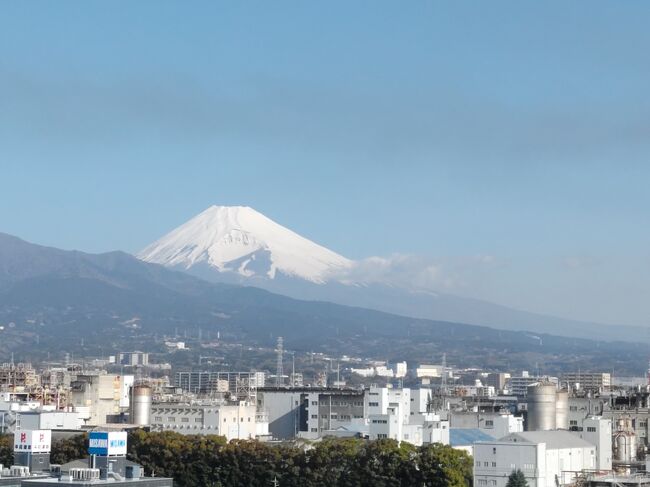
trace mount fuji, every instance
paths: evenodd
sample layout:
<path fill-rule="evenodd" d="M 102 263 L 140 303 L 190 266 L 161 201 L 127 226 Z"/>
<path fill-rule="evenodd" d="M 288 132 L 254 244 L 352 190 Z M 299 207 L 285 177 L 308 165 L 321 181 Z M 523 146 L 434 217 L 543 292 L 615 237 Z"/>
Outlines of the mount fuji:
<path fill-rule="evenodd" d="M 136 255 L 139 259 L 189 273 L 209 281 L 258 287 L 297 299 L 323 301 L 372 309 L 417 318 L 458 322 L 491 327 L 499 329 L 553 334 L 561 336 L 582 337 L 597 333 L 604 339 L 619 339 L 622 327 L 571 320 L 528 312 L 476 299 L 435 292 L 425 289 L 407 288 L 388 281 L 363 282 L 351 278 L 358 263 L 311 241 L 286 228 L 251 208 L 244 206 L 212 206 L 151 244 Z"/>
<path fill-rule="evenodd" d="M 242 206 L 212 206 L 141 251 L 137 256 L 145 261 L 188 270 L 199 270 L 202 275 L 206 267 L 228 277 L 236 276 L 246 279 L 275 279 L 281 275 L 323 285 L 335 274 L 339 274 L 352 266 L 352 261 L 303 237 L 280 225 L 250 207 Z"/>

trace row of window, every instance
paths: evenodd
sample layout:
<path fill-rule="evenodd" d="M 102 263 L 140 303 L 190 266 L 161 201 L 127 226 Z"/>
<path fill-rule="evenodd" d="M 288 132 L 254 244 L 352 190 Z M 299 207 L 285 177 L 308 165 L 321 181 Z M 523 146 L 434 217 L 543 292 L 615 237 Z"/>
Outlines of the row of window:
<path fill-rule="evenodd" d="M 163 418 L 159 416 L 154 417 L 154 422 L 159 423 L 163 422 Z M 167 417 L 168 423 L 176 423 L 176 418 L 174 417 Z M 189 418 L 181 417 L 181 422 L 185 423 L 189 423 Z M 204 420 L 201 418 L 195 418 L 195 423 L 200 423 Z M 244 422 L 245 417 L 240 417 L 240 422 Z M 236 417 L 232 417 L 232 422 L 236 422 Z M 251 422 L 251 417 L 248 417 L 246 421 Z M 225 423 L 227 422 L 227 418 L 223 418 L 223 422 Z"/>
<path fill-rule="evenodd" d="M 363 401 L 340 401 L 334 400 L 330 401 L 325 399 L 321 399 L 320 404 L 322 406 L 342 406 L 353 407 L 351 406 L 361 407 L 364 405 Z M 316 401 L 311 401 L 311 406 L 318 406 L 320 402 Z"/>
<path fill-rule="evenodd" d="M 477 484 L 483 486 L 487 486 L 488 484 L 488 480 L 486 479 L 477 479 Z M 496 484 L 497 486 L 497 482 L 495 479 L 491 479 L 489 485 L 495 486 Z"/>
<path fill-rule="evenodd" d="M 477 460 L 475 463 L 477 467 L 481 467 L 481 463 L 484 467 L 489 467 L 496 468 L 497 466 L 497 462 L 486 462 L 488 461 L 482 462 Z M 534 465 L 529 463 L 525 463 L 522 467 L 524 469 L 532 470 L 534 467 Z M 509 468 L 510 470 L 514 470 L 517 468 L 516 464 L 510 464 Z"/>
<path fill-rule="evenodd" d="M 339 417 L 338 413 L 331 413 L 331 417 L 329 419 L 337 419 L 341 421 L 347 421 L 351 420 L 352 417 L 349 415 L 340 415 Z M 318 414 L 312 414 L 310 419 L 318 419 Z M 322 414 L 320 419 L 328 419 L 328 414 Z M 353 417 L 358 418 L 362 418 L 362 416 L 356 415 Z"/>

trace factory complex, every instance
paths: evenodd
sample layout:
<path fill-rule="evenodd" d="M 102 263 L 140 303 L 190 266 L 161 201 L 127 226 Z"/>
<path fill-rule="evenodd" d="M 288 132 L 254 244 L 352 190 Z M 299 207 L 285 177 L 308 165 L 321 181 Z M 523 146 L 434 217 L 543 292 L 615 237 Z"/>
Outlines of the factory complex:
<path fill-rule="evenodd" d="M 35 486 L 105 482 L 159 486 L 172 485 L 170 480 L 155 477 L 127 459 L 127 432 L 142 428 L 154 432 L 170 431 L 185 435 L 219 435 L 229 440 L 257 440 L 271 445 L 302 440 L 315 443 L 327 437 L 375 440 L 390 439 L 418 446 L 440 443 L 467 451 L 473 458 L 475 487 L 505 487 L 511 473 L 520 469 L 530 487 L 650 485 L 650 472 L 647 467 L 650 409 L 650 386 L 641 383 L 634 387 L 614 387 L 611 374 L 602 372 L 549 376 L 463 369 L 443 364 L 419 364 L 409 369 L 407 362 L 357 364 L 314 376 L 312 381 L 295 370 L 284 376 L 281 354 L 275 372 L 214 370 L 208 367 L 158 368 L 154 375 L 147 354 L 130 352 L 118 355 L 116 368 L 67 364 L 36 369 L 28 364 L 5 364 L 0 370 L 0 432 L 14 435 L 14 464 L 0 467 L 0 485 Z M 88 457 L 65 465 L 50 465 L 49 456 L 52 441 L 82 433 L 89 434 Z"/>

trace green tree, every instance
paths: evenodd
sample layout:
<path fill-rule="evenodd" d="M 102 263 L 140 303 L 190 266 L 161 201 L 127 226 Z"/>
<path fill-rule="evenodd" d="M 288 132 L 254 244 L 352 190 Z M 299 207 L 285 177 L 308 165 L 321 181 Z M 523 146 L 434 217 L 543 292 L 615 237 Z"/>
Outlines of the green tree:
<path fill-rule="evenodd" d="M 528 487 L 528 485 L 525 476 L 521 470 L 517 469 L 510 474 L 507 482 L 506 487 Z"/>
<path fill-rule="evenodd" d="M 428 487 L 468 487 L 472 485 L 473 481 L 473 464 L 472 459 L 465 451 L 457 450 L 448 445 L 438 443 L 423 446 L 418 448 L 416 462 L 419 474 L 418 481 L 412 485 L 424 485 Z"/>
<path fill-rule="evenodd" d="M 63 464 L 71 461 L 88 457 L 88 439 L 87 435 L 84 434 L 80 435 L 76 435 L 69 438 L 53 441 L 50 460 L 52 464 Z"/>
<path fill-rule="evenodd" d="M 0 435 L 0 463 L 5 469 L 13 464 L 13 435 Z"/>
<path fill-rule="evenodd" d="M 282 487 L 312 487 L 325 485 L 335 487 L 405 487 L 425 485 L 431 487 L 468 487 L 472 481 L 472 460 L 466 453 L 438 444 L 417 448 L 407 443 L 386 439 L 374 441 L 351 439 L 326 438 L 319 442 L 300 446 L 293 444 L 270 444 L 248 440 L 234 440 L 227 443 L 224 437 L 205 435 L 183 435 L 173 432 L 149 432 L 139 430 L 129 433 L 128 458 L 144 466 L 147 475 L 173 477 L 178 487 L 206 486 L 210 487 L 271 485 L 276 477 Z M 71 441 L 57 445 L 59 455 L 75 451 Z M 74 439 L 76 446 L 86 445 L 79 439 Z"/>

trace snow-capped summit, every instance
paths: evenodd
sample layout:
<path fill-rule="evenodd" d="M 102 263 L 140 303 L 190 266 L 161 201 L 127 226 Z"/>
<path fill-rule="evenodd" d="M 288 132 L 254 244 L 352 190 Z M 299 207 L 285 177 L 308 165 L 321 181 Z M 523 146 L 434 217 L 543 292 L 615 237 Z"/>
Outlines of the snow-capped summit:
<path fill-rule="evenodd" d="M 274 279 L 278 273 L 307 280 L 318 284 L 327 282 L 329 276 L 340 273 L 352 266 L 352 261 L 303 237 L 280 225 L 250 207 L 244 206 L 212 206 L 142 250 L 137 256 L 145 261 L 188 270 L 196 266 L 206 266 L 223 273 L 234 273 L 244 277 L 262 277 Z"/>

